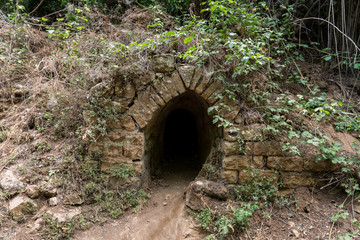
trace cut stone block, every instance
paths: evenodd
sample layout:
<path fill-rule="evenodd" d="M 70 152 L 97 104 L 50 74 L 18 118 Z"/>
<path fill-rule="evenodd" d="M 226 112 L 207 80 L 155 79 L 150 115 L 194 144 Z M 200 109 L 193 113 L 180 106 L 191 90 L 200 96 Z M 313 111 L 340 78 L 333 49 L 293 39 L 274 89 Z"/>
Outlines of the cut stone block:
<path fill-rule="evenodd" d="M 284 171 L 291 171 L 298 172 L 303 171 L 304 159 L 301 157 L 268 157 L 267 164 L 268 167 L 274 169 Z"/>
<path fill-rule="evenodd" d="M 190 65 L 183 65 L 178 67 L 178 71 L 184 83 L 186 88 L 189 88 L 194 74 L 195 68 L 194 66 Z"/>

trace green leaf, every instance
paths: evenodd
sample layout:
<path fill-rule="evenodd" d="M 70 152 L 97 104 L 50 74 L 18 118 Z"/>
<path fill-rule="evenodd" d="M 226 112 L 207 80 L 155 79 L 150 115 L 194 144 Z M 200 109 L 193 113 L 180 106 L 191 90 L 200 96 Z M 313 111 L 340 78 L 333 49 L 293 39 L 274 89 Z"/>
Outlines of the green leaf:
<path fill-rule="evenodd" d="M 358 64 L 354 64 L 354 68 L 356 69 L 360 69 L 360 63 L 356 63 Z"/>
<path fill-rule="evenodd" d="M 186 37 L 184 40 L 184 44 L 186 44 L 192 41 L 194 39 L 191 37 Z"/>
<path fill-rule="evenodd" d="M 326 61 L 330 61 L 332 57 L 331 55 L 327 55 L 329 56 L 324 57 L 325 62 Z"/>

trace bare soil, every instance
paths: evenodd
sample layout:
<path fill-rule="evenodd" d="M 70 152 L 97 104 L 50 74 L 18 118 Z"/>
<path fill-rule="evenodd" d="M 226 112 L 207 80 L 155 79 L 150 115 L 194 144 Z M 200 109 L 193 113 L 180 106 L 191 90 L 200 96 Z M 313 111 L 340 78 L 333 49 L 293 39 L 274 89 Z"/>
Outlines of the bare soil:
<path fill-rule="evenodd" d="M 108 223 L 103 226 L 96 226 L 87 231 L 79 233 L 73 238 L 79 240 L 98 240 L 102 239 L 113 240 L 148 240 L 155 239 L 162 240 L 175 239 L 173 240 L 187 239 L 191 240 L 202 239 L 207 235 L 201 229 L 187 211 L 185 204 L 184 193 L 189 183 L 196 177 L 197 171 L 183 167 L 180 163 L 172 166 L 163 174 L 161 178 L 153 180 L 151 188 L 151 196 L 142 210 L 124 215 L 121 219 Z"/>
<path fill-rule="evenodd" d="M 358 227 L 350 222 L 351 217 L 359 219 L 360 215 L 353 209 L 357 209 L 357 202 L 346 201 L 346 196 L 342 189 L 334 188 L 317 189 L 304 187 L 293 190 L 283 191 L 288 194 L 286 198 L 287 204 L 275 204 L 271 207 L 259 210 L 253 217 L 247 230 L 229 237 L 229 239 L 255 239 L 259 240 L 298 239 L 330 239 L 334 239 L 338 236 L 347 233 L 355 233 Z M 188 185 L 196 176 L 196 171 L 190 171 L 174 165 L 162 178 L 154 180 L 151 189 L 151 196 L 141 211 L 125 214 L 121 219 L 110 222 L 102 226 L 96 226 L 87 231 L 77 233 L 73 239 L 82 240 L 118 239 L 125 240 L 161 240 L 204 239 L 208 235 L 187 211 L 184 198 L 184 193 Z M 341 219 L 333 225 L 331 217 L 337 214 L 339 205 L 345 202 L 345 209 L 349 211 L 350 215 L 346 220 Z"/>

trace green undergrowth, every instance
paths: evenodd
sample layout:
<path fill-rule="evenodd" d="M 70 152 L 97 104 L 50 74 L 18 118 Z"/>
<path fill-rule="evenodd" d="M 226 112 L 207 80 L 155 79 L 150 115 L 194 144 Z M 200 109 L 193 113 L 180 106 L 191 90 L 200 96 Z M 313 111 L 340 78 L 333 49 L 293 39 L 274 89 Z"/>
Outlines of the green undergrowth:
<path fill-rule="evenodd" d="M 277 182 L 276 178 L 269 178 L 261 175 L 255 170 L 245 170 L 250 174 L 250 178 L 247 179 L 246 183 L 237 185 L 232 188 L 231 200 L 225 209 L 218 208 L 216 210 L 208 208 L 204 208 L 199 211 L 192 211 L 196 221 L 198 221 L 204 229 L 210 233 L 207 237 L 207 239 L 227 239 L 227 237 L 234 236 L 247 229 L 253 215 L 261 213 L 261 218 L 268 218 L 270 215 L 270 211 L 274 204 L 278 206 L 283 206 L 291 203 L 288 199 L 279 195 L 279 191 L 280 183 Z"/>

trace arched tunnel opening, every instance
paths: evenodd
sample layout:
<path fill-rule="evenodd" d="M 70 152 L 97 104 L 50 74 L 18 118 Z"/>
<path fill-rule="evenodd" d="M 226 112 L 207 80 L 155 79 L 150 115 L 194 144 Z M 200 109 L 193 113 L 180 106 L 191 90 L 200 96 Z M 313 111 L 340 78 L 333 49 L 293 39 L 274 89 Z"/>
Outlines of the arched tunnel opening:
<path fill-rule="evenodd" d="M 153 177 L 165 178 L 168 176 L 181 176 L 188 179 L 189 182 L 195 178 L 201 169 L 209 154 L 214 140 L 214 127 L 210 117 L 207 112 L 208 104 L 201 96 L 192 91 L 187 91 L 171 100 L 155 114 L 145 130 L 146 143 L 145 154 L 145 174 L 148 178 Z"/>
<path fill-rule="evenodd" d="M 164 152 L 165 160 L 172 161 L 180 161 L 180 159 L 187 160 L 196 157 L 198 149 L 197 148 L 197 127 L 195 118 L 192 113 L 187 110 L 179 108 L 172 111 L 167 118 L 165 123 L 164 136 Z"/>

